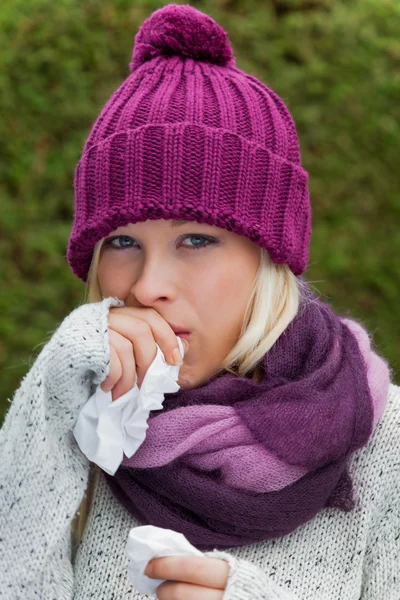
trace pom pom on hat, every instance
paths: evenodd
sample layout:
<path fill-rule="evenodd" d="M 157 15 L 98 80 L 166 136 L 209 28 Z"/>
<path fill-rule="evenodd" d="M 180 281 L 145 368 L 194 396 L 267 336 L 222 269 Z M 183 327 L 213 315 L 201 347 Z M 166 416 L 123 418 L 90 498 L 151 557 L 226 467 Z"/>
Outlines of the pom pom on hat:
<path fill-rule="evenodd" d="M 208 15 L 189 5 L 168 4 L 152 13 L 150 17 L 144 21 L 136 36 L 132 58 L 129 68 L 131 73 L 146 62 L 160 55 L 170 56 L 177 55 L 184 57 L 191 57 L 196 60 L 210 62 L 218 65 L 232 67 L 236 65 L 228 35 L 221 26 Z"/>

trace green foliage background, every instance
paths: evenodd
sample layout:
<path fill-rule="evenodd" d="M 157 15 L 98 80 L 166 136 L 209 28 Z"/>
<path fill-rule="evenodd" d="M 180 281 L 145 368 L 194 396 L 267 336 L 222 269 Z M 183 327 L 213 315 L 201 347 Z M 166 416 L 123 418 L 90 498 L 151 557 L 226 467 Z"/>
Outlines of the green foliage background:
<path fill-rule="evenodd" d="M 400 93 L 400 3 L 396 0 L 201 0 L 189 3 L 215 18 L 228 31 L 238 66 L 271 86 L 285 101 L 294 117 L 299 134 L 303 166 L 309 172 L 313 225 L 309 266 L 304 276 L 325 299 L 339 312 L 362 320 L 372 335 L 377 349 L 394 368 L 396 384 L 400 384 L 399 320 L 400 195 L 399 191 Z M 65 255 L 73 214 L 73 176 L 84 142 L 104 103 L 129 74 L 128 67 L 137 30 L 150 13 L 168 2 L 136 0 L 3 0 L 0 9 L 0 360 L 1 377 L 0 420 L 20 382 L 53 331 L 71 310 L 84 301 L 84 284 L 71 273 Z"/>

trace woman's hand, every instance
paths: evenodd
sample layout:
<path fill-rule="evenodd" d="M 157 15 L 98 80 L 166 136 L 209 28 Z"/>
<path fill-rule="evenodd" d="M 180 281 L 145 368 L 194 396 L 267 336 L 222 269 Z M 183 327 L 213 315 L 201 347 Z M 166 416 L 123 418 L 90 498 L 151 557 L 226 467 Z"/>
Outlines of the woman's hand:
<path fill-rule="evenodd" d="M 168 579 L 156 588 L 157 599 L 162 600 L 222 600 L 229 575 L 229 565 L 227 561 L 218 558 L 195 556 L 169 556 L 150 560 L 143 574 L 155 579 Z"/>
<path fill-rule="evenodd" d="M 174 332 L 167 322 L 158 312 L 151 308 L 115 307 L 109 309 L 108 320 L 108 330 L 110 346 L 110 373 L 100 386 L 103 391 L 107 392 L 112 390 L 112 397 L 113 401 L 126 393 L 134 386 L 137 374 L 137 385 L 140 386 L 149 367 L 156 357 L 158 344 L 164 355 L 167 362 L 175 366 L 175 362 L 171 352 L 176 348 L 180 349 Z M 189 347 L 187 340 L 182 340 L 186 353 Z"/>

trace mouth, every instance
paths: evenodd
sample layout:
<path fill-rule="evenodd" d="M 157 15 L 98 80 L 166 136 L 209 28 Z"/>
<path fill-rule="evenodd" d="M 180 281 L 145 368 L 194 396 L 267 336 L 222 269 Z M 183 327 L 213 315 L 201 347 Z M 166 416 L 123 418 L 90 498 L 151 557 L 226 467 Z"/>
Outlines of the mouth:
<path fill-rule="evenodd" d="M 191 333 L 189 332 L 179 332 L 181 333 L 176 333 L 177 336 L 181 338 L 187 340 L 189 340 L 191 336 Z"/>
<path fill-rule="evenodd" d="M 175 334 L 180 336 L 185 335 L 190 335 L 190 332 L 186 330 L 185 330 L 181 327 L 176 326 L 170 323 L 168 323 Z"/>

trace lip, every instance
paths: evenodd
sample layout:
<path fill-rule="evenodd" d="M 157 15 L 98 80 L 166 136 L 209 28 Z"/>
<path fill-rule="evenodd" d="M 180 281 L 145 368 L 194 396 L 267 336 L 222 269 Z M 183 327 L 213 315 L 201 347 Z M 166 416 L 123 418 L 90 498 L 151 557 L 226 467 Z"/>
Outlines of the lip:
<path fill-rule="evenodd" d="M 187 340 L 189 340 L 191 336 L 191 333 L 189 332 L 185 332 L 181 333 L 177 333 L 176 335 L 177 335 L 181 338 Z"/>
<path fill-rule="evenodd" d="M 171 324 L 172 323 L 168 323 L 173 331 L 177 335 L 185 334 L 190 335 L 190 332 L 181 328 Z"/>

